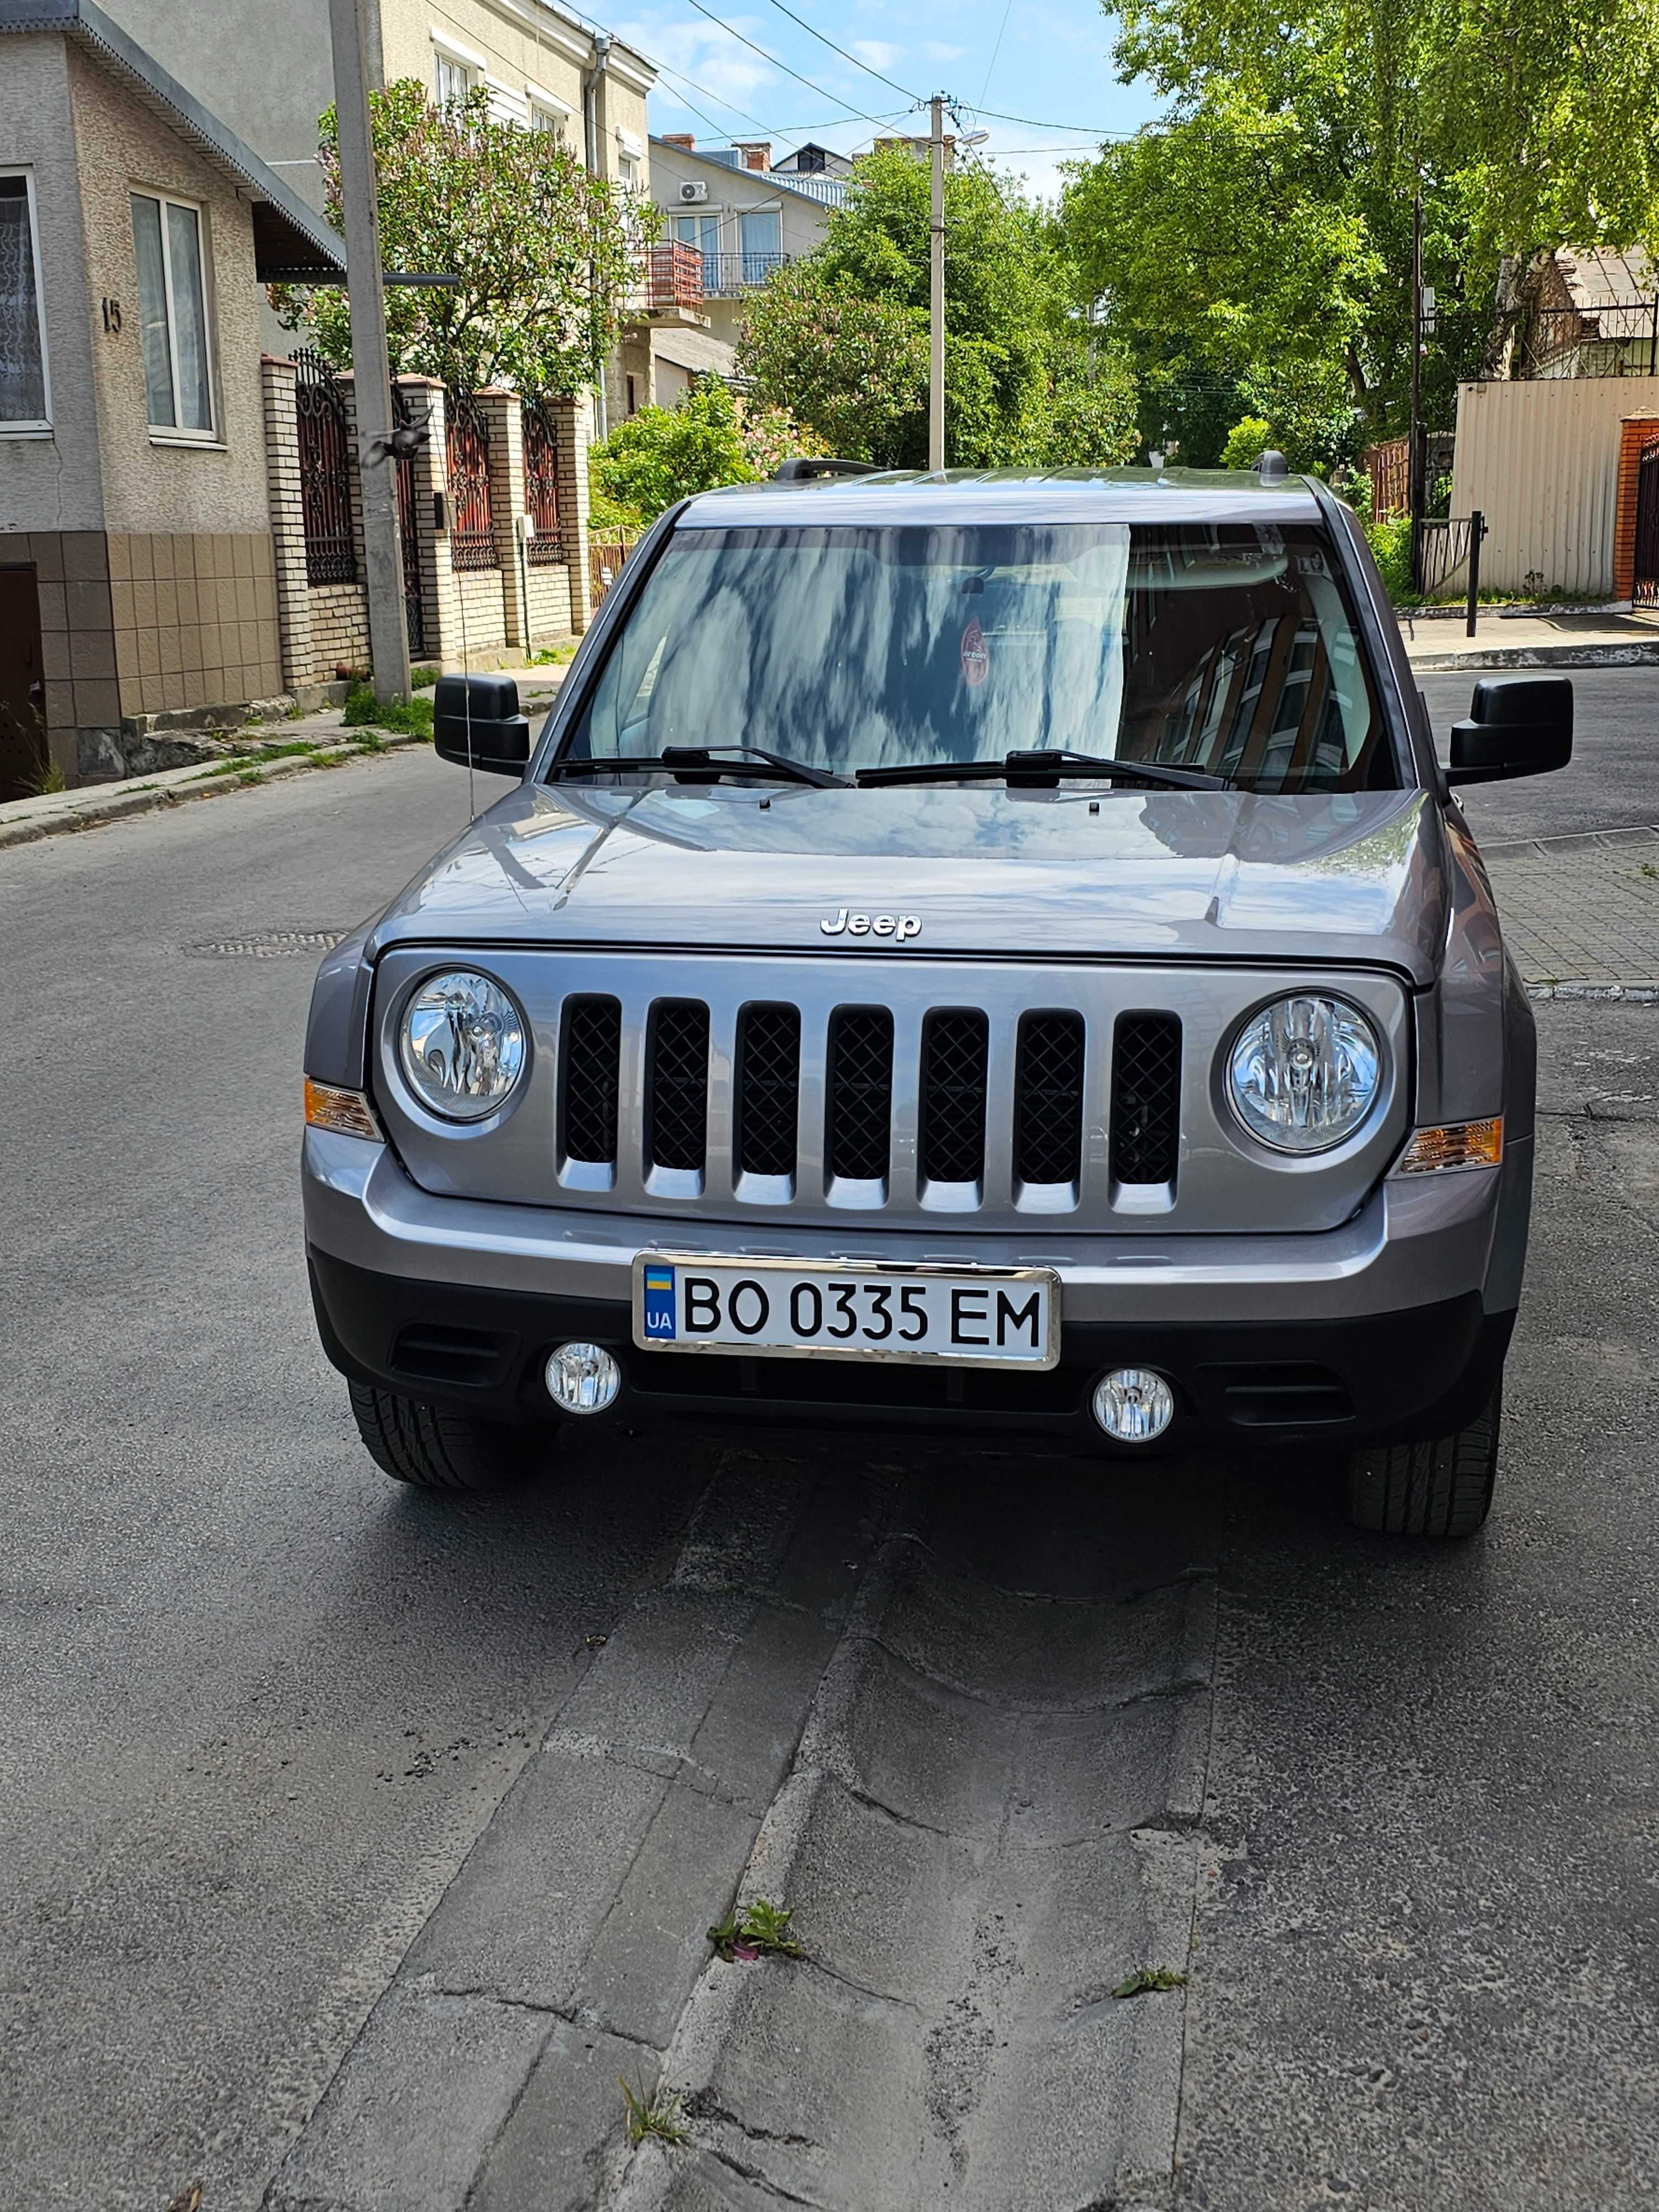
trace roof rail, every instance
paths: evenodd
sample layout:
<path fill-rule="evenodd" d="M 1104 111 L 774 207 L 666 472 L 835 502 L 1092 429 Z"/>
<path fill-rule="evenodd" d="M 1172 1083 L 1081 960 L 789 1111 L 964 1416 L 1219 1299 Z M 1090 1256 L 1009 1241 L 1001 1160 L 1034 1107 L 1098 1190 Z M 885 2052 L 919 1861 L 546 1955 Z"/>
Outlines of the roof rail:
<path fill-rule="evenodd" d="M 775 472 L 774 482 L 798 482 L 832 477 L 851 477 L 878 472 L 878 465 L 854 459 L 825 456 L 798 456 L 784 459 Z"/>

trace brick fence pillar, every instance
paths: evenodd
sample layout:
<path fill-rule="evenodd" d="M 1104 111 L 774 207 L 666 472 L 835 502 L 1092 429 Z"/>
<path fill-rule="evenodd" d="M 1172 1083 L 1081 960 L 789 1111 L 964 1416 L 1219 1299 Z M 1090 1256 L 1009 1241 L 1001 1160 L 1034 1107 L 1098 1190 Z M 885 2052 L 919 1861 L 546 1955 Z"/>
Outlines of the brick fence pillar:
<path fill-rule="evenodd" d="M 269 514 L 273 540 L 282 679 L 289 690 L 315 681 L 302 507 L 295 393 L 297 373 L 295 362 L 264 354 L 260 366 Z"/>
<path fill-rule="evenodd" d="M 526 511 L 521 403 L 518 392 L 501 387 L 487 387 L 475 395 L 489 441 L 492 525 L 502 590 L 504 636 L 507 646 L 528 651 L 530 628 L 517 520 Z"/>
<path fill-rule="evenodd" d="M 546 403 L 556 436 L 560 537 L 568 566 L 571 629 L 580 634 L 587 628 L 592 614 L 590 555 L 588 453 L 592 426 L 592 397 L 585 392 Z"/>
<path fill-rule="evenodd" d="M 1633 596 L 1637 514 L 1641 457 L 1644 446 L 1659 436 L 1659 416 L 1647 415 L 1623 419 L 1618 466 L 1615 527 L 1613 566 L 1613 595 L 1616 600 L 1631 601 Z"/>

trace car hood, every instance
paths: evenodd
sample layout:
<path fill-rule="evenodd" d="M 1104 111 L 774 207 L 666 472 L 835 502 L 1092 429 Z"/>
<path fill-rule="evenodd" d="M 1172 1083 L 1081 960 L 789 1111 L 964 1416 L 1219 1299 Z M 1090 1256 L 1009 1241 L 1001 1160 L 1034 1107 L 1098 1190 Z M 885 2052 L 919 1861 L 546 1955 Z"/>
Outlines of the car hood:
<path fill-rule="evenodd" d="M 1243 793 L 921 787 L 855 791 L 754 786 L 550 787 L 525 784 L 480 817 L 405 890 L 369 936 L 371 955 L 395 943 L 620 945 L 798 952 L 852 958 L 876 951 L 912 957 L 1042 955 L 1386 963 L 1428 983 L 1446 932 L 1446 852 L 1436 802 L 1421 790 L 1279 798 Z M 825 933 L 841 913 L 914 917 L 903 936 Z"/>

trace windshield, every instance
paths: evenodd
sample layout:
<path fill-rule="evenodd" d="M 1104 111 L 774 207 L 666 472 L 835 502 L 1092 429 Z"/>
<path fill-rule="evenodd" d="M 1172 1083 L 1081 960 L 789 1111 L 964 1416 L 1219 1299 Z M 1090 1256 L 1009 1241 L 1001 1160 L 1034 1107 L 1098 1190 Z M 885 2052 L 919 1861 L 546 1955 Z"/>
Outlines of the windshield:
<path fill-rule="evenodd" d="M 754 745 L 842 775 L 869 768 L 996 759 L 1012 750 L 1063 749 L 1205 771 L 1264 793 L 1327 792 L 1395 785 L 1394 761 L 1333 553 L 1315 527 L 1071 525 L 1030 526 L 681 530 L 668 540 L 607 659 L 564 757 L 655 756 L 669 746 Z"/>

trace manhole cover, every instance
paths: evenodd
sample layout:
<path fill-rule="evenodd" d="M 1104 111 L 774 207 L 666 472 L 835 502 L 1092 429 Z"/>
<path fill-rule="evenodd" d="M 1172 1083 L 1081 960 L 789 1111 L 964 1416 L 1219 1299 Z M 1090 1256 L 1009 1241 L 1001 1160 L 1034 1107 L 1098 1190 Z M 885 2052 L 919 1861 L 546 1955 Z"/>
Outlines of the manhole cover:
<path fill-rule="evenodd" d="M 199 943 L 182 948 L 190 955 L 198 957 L 273 958 L 322 954 L 337 944 L 347 933 L 342 930 L 274 930 L 250 933 L 222 940 Z"/>

